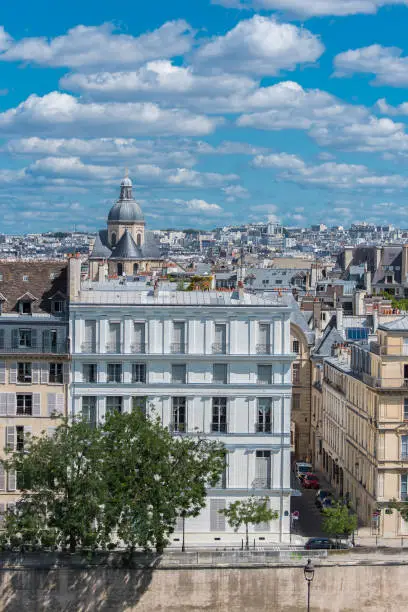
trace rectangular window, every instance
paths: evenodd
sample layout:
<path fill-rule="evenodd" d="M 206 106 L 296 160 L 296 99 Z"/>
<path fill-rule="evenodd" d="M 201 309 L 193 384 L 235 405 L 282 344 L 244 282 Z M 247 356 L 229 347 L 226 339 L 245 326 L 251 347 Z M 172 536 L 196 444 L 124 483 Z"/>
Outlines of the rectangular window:
<path fill-rule="evenodd" d="M 228 365 L 226 364 L 213 364 L 213 383 L 216 384 L 227 384 L 228 382 Z"/>
<path fill-rule="evenodd" d="M 114 322 L 109 322 L 108 337 L 107 351 L 111 353 L 121 353 L 120 336 L 120 323 Z"/>
<path fill-rule="evenodd" d="M 63 301 L 58 300 L 53 302 L 53 310 L 55 314 L 59 314 L 64 312 L 64 301 Z"/>
<path fill-rule="evenodd" d="M 82 417 L 92 428 L 96 427 L 97 423 L 97 398 L 94 396 L 83 396 L 82 399 Z"/>
<path fill-rule="evenodd" d="M 135 383 L 146 383 L 146 364 L 144 363 L 133 363 L 132 366 L 132 382 Z"/>
<path fill-rule="evenodd" d="M 213 398 L 212 403 L 212 424 L 211 428 L 212 432 L 227 433 L 227 398 Z"/>
<path fill-rule="evenodd" d="M 267 488 L 271 488 L 271 452 L 264 450 L 257 450 L 255 460 L 256 461 L 255 468 L 255 480 L 254 487 L 260 489 Z"/>
<path fill-rule="evenodd" d="M 84 325 L 84 342 L 82 348 L 84 352 L 92 353 L 96 352 L 96 320 L 85 320 Z"/>
<path fill-rule="evenodd" d="M 401 436 L 401 458 L 404 459 L 408 459 L 408 435 L 405 435 Z"/>
<path fill-rule="evenodd" d="M 293 340 L 292 345 L 292 352 L 296 354 L 299 354 L 300 352 L 300 342 L 297 340 Z"/>
<path fill-rule="evenodd" d="M 300 364 L 298 363 L 293 363 L 292 368 L 292 380 L 293 384 L 300 384 Z"/>
<path fill-rule="evenodd" d="M 221 532 L 225 531 L 226 525 L 226 518 L 224 514 L 220 513 L 220 510 L 223 510 L 225 507 L 225 499 L 215 498 L 210 499 L 210 530 L 213 532 Z"/>
<path fill-rule="evenodd" d="M 408 420 L 408 398 L 405 398 L 404 401 L 403 418 L 403 420 Z"/>
<path fill-rule="evenodd" d="M 270 365 L 258 365 L 257 370 L 257 380 L 258 384 L 269 385 L 273 384 L 272 383 L 272 366 Z"/>
<path fill-rule="evenodd" d="M 32 401 L 33 397 L 32 394 L 16 394 L 16 414 L 23 416 L 32 416 L 32 406 L 33 402 Z"/>
<path fill-rule="evenodd" d="M 18 347 L 27 348 L 31 348 L 32 346 L 32 331 L 29 329 L 19 329 L 18 332 Z"/>
<path fill-rule="evenodd" d="M 257 354 L 270 354 L 271 350 L 270 337 L 270 324 L 260 323 L 258 330 L 258 335 Z"/>
<path fill-rule="evenodd" d="M 111 363 L 107 364 L 107 382 L 110 383 L 121 383 L 122 381 L 122 364 L 118 363 Z"/>
<path fill-rule="evenodd" d="M 173 322 L 173 341 L 171 347 L 171 352 L 175 354 L 179 353 L 180 354 L 184 354 L 186 350 L 185 343 L 185 322 Z"/>
<path fill-rule="evenodd" d="M 401 475 L 401 489 L 400 494 L 401 500 L 407 500 L 408 498 L 408 475 L 407 473 Z"/>
<path fill-rule="evenodd" d="M 171 429 L 175 432 L 181 433 L 186 432 L 187 428 L 186 399 L 185 397 L 172 397 L 172 418 Z"/>
<path fill-rule="evenodd" d="M 171 376 L 172 376 L 171 380 L 173 384 L 186 384 L 186 364 L 172 364 L 171 369 Z"/>
<path fill-rule="evenodd" d="M 143 396 L 133 396 L 132 399 L 132 410 L 141 410 L 144 415 L 146 415 L 147 409 L 147 398 Z"/>
<path fill-rule="evenodd" d="M 107 414 L 111 413 L 115 411 L 121 413 L 122 411 L 122 402 L 123 398 L 120 396 L 110 396 L 106 398 L 106 412 Z"/>
<path fill-rule="evenodd" d="M 23 451 L 24 449 L 24 426 L 16 426 L 16 450 L 19 451 Z"/>
<path fill-rule="evenodd" d="M 213 354 L 226 354 L 227 350 L 227 329 L 226 324 L 222 323 L 216 323 L 214 329 L 214 335 Z"/>
<path fill-rule="evenodd" d="M 133 331 L 132 352 L 138 354 L 145 354 L 146 352 L 145 328 L 145 323 L 141 322 L 135 322 L 134 325 Z"/>
<path fill-rule="evenodd" d="M 63 383 L 63 364 L 61 363 L 50 363 L 49 366 L 49 381 L 50 383 L 61 384 Z"/>
<path fill-rule="evenodd" d="M 32 381 L 32 364 L 28 362 L 22 362 L 17 364 L 17 381 L 20 383 L 31 383 Z"/>
<path fill-rule="evenodd" d="M 92 364 L 83 364 L 83 382 L 90 383 L 96 383 L 97 381 L 97 364 L 96 364 L 90 363 Z"/>
<path fill-rule="evenodd" d="M 256 429 L 257 432 L 267 433 L 271 433 L 272 413 L 272 402 L 271 398 L 258 398 L 257 418 Z"/>

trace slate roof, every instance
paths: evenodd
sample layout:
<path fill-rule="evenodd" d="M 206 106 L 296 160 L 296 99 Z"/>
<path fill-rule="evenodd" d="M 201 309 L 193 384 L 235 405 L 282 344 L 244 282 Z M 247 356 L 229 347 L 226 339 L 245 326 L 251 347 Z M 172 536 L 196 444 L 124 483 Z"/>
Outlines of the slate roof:
<path fill-rule="evenodd" d="M 310 329 L 307 322 L 303 312 L 301 311 L 297 302 L 293 298 L 290 301 L 291 310 L 291 314 L 290 318 L 291 322 L 295 324 L 300 328 L 307 338 L 308 344 L 310 346 L 314 344 L 315 336 L 314 332 Z"/>
<path fill-rule="evenodd" d="M 0 265 L 0 291 L 5 300 L 2 300 L 2 314 L 15 313 L 19 311 L 18 299 L 29 294 L 35 298 L 32 302 L 32 314 L 44 313 L 51 314 L 52 298 L 57 294 L 66 297 L 68 293 L 67 268 L 67 262 L 35 261 L 2 261 Z M 24 276 L 29 280 L 23 280 Z"/>
<path fill-rule="evenodd" d="M 384 279 L 387 272 L 384 268 L 386 266 L 393 266 L 394 270 L 393 270 L 395 282 L 399 284 L 401 281 L 402 250 L 401 246 L 390 246 L 386 247 L 383 247 L 383 255 L 379 266 L 372 280 L 373 284 L 380 283 L 384 282 Z M 397 266 L 400 270 L 395 270 Z"/>
<path fill-rule="evenodd" d="M 114 249 L 109 259 L 116 260 L 135 260 L 142 259 L 143 257 L 141 248 L 137 245 L 132 236 L 126 229 L 121 238 Z"/>
<path fill-rule="evenodd" d="M 332 355 L 333 345 L 338 344 L 344 343 L 344 338 L 331 322 L 327 327 L 316 347 L 313 353 L 314 356 L 319 356 L 323 357 Z"/>
<path fill-rule="evenodd" d="M 97 235 L 90 258 L 91 259 L 105 259 L 110 257 L 112 253 L 111 249 L 107 246 L 108 240 L 108 234 L 107 230 L 100 230 Z"/>
<path fill-rule="evenodd" d="M 379 325 L 379 329 L 386 331 L 408 331 L 408 316 L 403 316 L 403 317 L 396 319 L 393 321 Z"/>

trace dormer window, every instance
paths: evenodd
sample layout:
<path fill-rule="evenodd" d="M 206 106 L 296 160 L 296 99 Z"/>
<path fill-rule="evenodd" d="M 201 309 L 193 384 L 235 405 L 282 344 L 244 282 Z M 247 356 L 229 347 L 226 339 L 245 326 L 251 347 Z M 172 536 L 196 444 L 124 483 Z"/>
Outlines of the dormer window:
<path fill-rule="evenodd" d="M 50 301 L 51 299 L 51 310 L 52 314 L 57 314 L 55 315 L 63 314 L 65 311 L 65 306 L 66 302 L 65 297 L 62 293 L 58 291 L 57 293 L 52 296 L 51 295 Z"/>
<path fill-rule="evenodd" d="M 32 314 L 32 305 L 30 301 L 20 301 L 19 304 L 19 310 L 20 314 Z"/>
<path fill-rule="evenodd" d="M 18 311 L 20 314 L 27 315 L 31 315 L 32 313 L 32 308 L 33 302 L 34 302 L 38 301 L 36 297 L 31 294 L 30 292 L 27 292 L 23 295 L 17 300 L 18 304 Z"/>
<path fill-rule="evenodd" d="M 29 280 L 29 276 L 27 275 L 23 275 L 23 280 L 24 282 L 28 282 Z"/>
<path fill-rule="evenodd" d="M 53 310 L 55 314 L 60 314 L 64 312 L 64 303 L 62 300 L 58 300 L 53 302 Z"/>

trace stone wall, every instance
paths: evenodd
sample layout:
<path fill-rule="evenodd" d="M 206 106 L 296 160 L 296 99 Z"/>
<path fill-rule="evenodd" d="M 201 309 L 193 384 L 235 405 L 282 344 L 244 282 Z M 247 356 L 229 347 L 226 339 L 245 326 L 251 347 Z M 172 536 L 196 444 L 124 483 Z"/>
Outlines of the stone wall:
<path fill-rule="evenodd" d="M 226 568 L 152 569 L 126 569 L 102 566 L 98 567 L 64 567 L 48 569 L 44 566 L 13 567 L 0 569 L 0 609 L 4 612 L 71 611 L 80 612 L 107 611 L 124 612 L 135 610 L 139 612 L 193 612 L 197 611 L 216 612 L 298 612 L 306 609 L 306 586 L 303 575 L 303 567 Z M 407 610 L 406 593 L 407 565 L 393 563 L 385 565 L 321 565 L 317 567 L 311 593 L 311 611 L 350 612 L 361 610 L 369 612 L 401 612 Z"/>

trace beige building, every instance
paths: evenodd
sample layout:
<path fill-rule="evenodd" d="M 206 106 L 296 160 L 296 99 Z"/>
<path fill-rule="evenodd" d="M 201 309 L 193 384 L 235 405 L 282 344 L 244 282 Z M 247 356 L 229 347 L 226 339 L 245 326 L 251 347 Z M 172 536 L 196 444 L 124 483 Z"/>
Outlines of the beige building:
<path fill-rule="evenodd" d="M 397 537 L 408 534 L 408 525 L 395 510 L 389 509 L 389 502 L 393 499 L 405 501 L 408 497 L 408 317 L 402 317 L 391 322 L 380 325 L 378 329 L 378 342 L 352 344 L 350 348 L 338 347 L 338 356 L 324 359 L 322 369 L 318 363 L 314 363 L 312 394 L 312 436 L 313 458 L 316 467 L 325 472 L 340 497 L 349 498 L 367 532 L 388 537 Z"/>
<path fill-rule="evenodd" d="M 0 455 L 4 457 L 4 448 L 23 450 L 28 435 L 37 435 L 44 431 L 51 435 L 59 420 L 51 416 L 67 416 L 67 392 L 69 377 L 67 262 L 6 261 L 0 263 L 0 437 L 2 441 Z M 18 479 L 14 473 L 5 473 L 4 467 L 0 465 L 0 513 L 4 512 L 8 505 L 14 503 L 18 497 Z"/>

